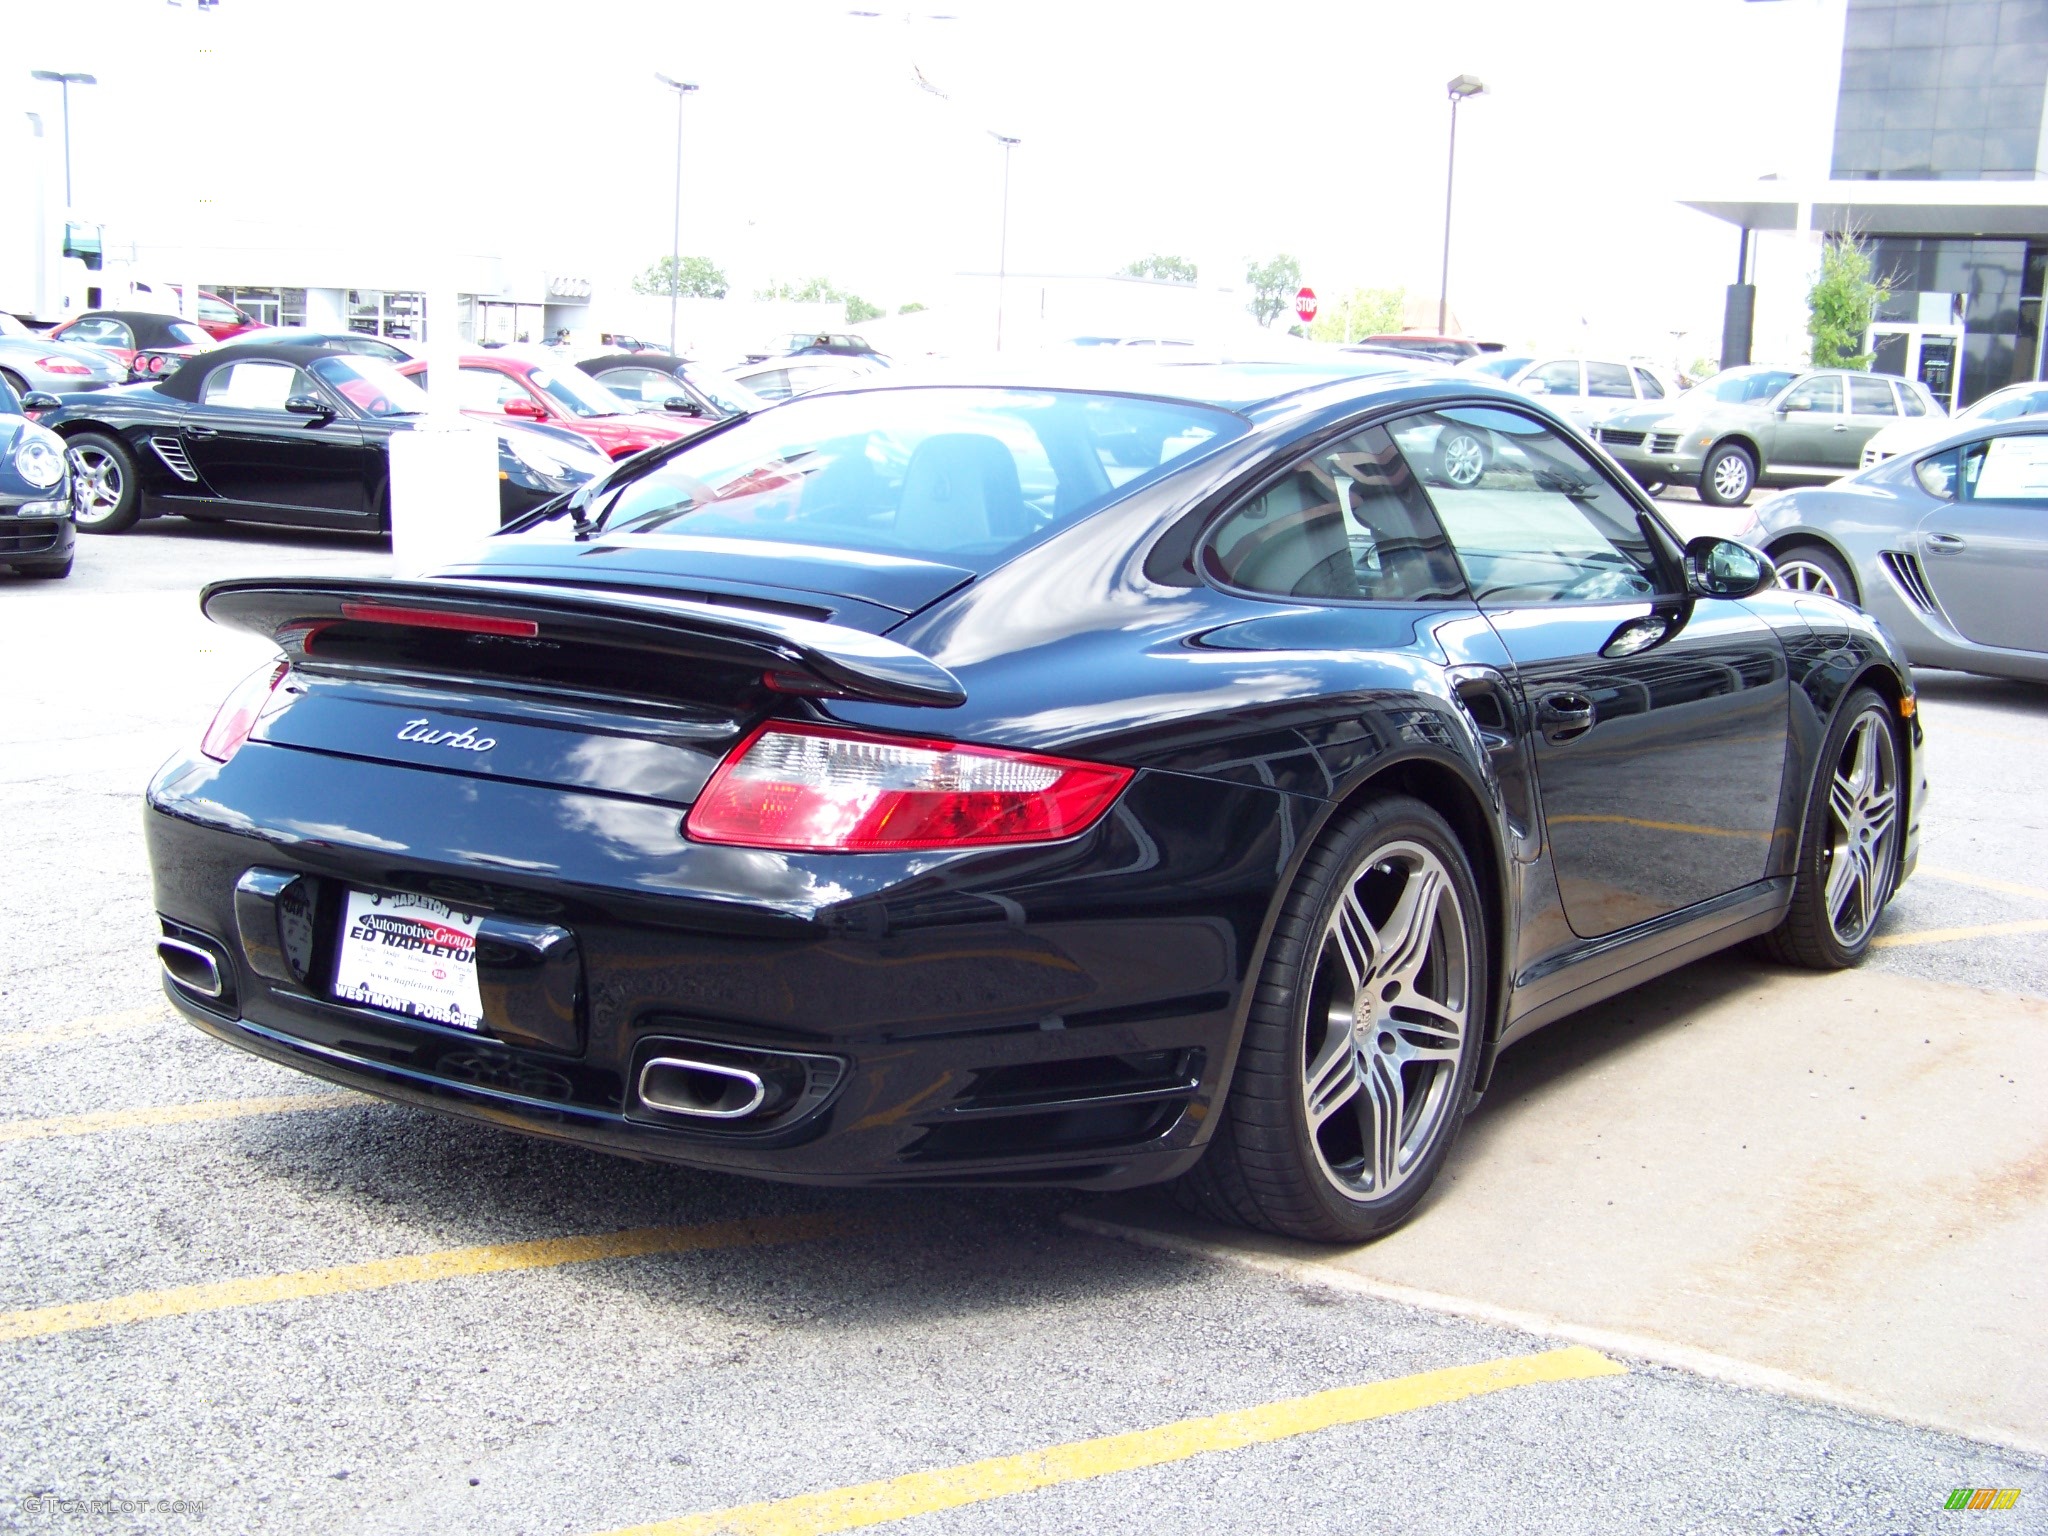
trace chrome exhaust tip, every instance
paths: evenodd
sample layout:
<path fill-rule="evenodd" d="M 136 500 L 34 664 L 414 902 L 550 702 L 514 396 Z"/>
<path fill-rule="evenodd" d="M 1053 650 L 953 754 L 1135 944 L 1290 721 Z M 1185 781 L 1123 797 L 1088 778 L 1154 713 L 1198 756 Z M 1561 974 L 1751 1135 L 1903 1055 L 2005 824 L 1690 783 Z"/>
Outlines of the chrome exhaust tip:
<path fill-rule="evenodd" d="M 162 937 L 157 940 L 156 949 L 165 973 L 179 986 L 210 999 L 218 999 L 223 995 L 224 985 L 217 959 L 210 951 L 198 945 L 172 937 Z"/>
<path fill-rule="evenodd" d="M 642 1103 L 666 1113 L 720 1121 L 738 1120 L 753 1114 L 765 1103 L 769 1087 L 760 1074 L 741 1068 L 681 1057 L 658 1056 L 645 1062 L 638 1077 L 637 1094 Z"/>

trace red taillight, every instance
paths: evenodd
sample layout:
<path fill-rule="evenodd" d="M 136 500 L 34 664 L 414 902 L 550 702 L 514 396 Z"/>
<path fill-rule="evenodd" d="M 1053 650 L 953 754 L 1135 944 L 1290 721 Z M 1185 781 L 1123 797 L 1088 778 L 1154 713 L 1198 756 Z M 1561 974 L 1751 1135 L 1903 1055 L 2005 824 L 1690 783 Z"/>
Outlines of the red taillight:
<path fill-rule="evenodd" d="M 1132 776 L 1129 769 L 925 739 L 892 737 L 779 721 L 755 732 L 717 768 L 686 819 L 685 834 L 696 841 L 754 847 L 822 851 L 918 850 L 1044 842 L 1078 835 L 1101 817 Z"/>
<path fill-rule="evenodd" d="M 89 376 L 92 370 L 84 365 L 71 359 L 59 357 L 43 357 L 35 360 L 33 366 L 47 373 L 74 376 Z"/>
<path fill-rule="evenodd" d="M 341 605 L 342 616 L 349 620 L 442 630 L 512 637 L 534 637 L 538 635 L 537 621 L 486 616 L 446 610 L 418 609 L 386 604 L 343 601 Z"/>
<path fill-rule="evenodd" d="M 288 664 L 280 660 L 251 674 L 239 684 L 218 709 L 201 742 L 201 750 L 207 757 L 226 763 L 247 740 L 264 706 L 288 672 Z"/>

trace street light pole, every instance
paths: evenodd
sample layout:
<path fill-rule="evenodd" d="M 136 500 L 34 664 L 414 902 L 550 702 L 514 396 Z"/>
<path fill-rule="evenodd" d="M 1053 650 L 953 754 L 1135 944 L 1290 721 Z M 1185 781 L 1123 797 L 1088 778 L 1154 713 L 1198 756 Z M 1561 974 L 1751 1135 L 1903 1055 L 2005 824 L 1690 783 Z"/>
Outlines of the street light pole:
<path fill-rule="evenodd" d="M 1472 75 L 1461 75 L 1448 82 L 1447 88 L 1451 106 L 1449 153 L 1447 163 L 1446 206 L 1441 273 L 1438 334 L 1445 334 L 1447 329 L 1448 301 L 1448 275 L 1450 252 L 1455 166 L 1455 142 L 1458 104 L 1465 98 L 1485 93 L 1484 83 Z"/>
<path fill-rule="evenodd" d="M 1011 150 L 1022 141 L 1018 137 L 1002 135 L 989 129 L 990 136 L 1003 146 L 1003 180 L 1001 230 L 999 249 L 998 306 L 996 333 L 996 350 L 1000 352 L 1002 345 L 1006 297 L 1007 243 Z"/>
<path fill-rule="evenodd" d="M 683 136 L 683 104 L 685 96 L 700 89 L 697 84 L 678 81 L 657 72 L 654 76 L 660 84 L 676 93 L 677 120 L 671 266 L 668 276 L 670 289 L 671 307 L 669 334 L 669 354 L 675 356 L 677 341 L 677 308 L 680 285 L 680 203 Z"/>
<path fill-rule="evenodd" d="M 34 70 L 30 72 L 33 79 L 60 84 L 61 91 L 65 174 L 65 206 L 68 217 L 73 205 L 68 104 L 69 84 L 97 85 L 97 77 L 89 73 Z"/>

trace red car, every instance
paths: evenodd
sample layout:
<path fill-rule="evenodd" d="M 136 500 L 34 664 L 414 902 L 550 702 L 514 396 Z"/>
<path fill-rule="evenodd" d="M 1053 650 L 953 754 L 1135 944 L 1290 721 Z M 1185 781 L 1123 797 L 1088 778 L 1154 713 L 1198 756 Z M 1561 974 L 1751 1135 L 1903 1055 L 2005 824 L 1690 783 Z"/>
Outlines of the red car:
<path fill-rule="evenodd" d="M 615 460 L 657 445 L 696 435 L 716 423 L 708 417 L 697 419 L 642 413 L 574 367 L 511 355 L 480 353 L 461 358 L 459 399 L 466 413 L 487 419 L 502 418 L 553 425 L 580 434 Z M 422 360 L 402 366 L 399 371 L 425 386 L 428 363 Z"/>
<path fill-rule="evenodd" d="M 192 355 L 214 346 L 215 338 L 197 324 L 173 314 L 128 310 L 91 310 L 52 330 L 51 339 L 89 345 L 132 368 L 137 352 Z"/>

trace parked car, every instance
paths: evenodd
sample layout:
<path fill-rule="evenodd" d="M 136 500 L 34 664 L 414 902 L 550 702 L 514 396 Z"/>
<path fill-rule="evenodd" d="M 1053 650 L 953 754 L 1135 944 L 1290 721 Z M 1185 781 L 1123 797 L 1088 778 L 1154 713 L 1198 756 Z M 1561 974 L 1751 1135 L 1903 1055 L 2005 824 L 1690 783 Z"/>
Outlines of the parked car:
<path fill-rule="evenodd" d="M 423 349 L 419 344 L 397 342 L 381 337 L 353 331 L 315 331 L 294 327 L 266 327 L 243 333 L 239 341 L 286 345 L 310 345 L 377 358 L 395 364 L 404 364 L 422 355 Z"/>
<path fill-rule="evenodd" d="M 51 340 L 92 347 L 128 367 L 140 350 L 191 356 L 215 345 L 214 338 L 201 327 L 175 316 L 135 310 L 95 310 L 85 312 L 51 331 Z"/>
<path fill-rule="evenodd" d="M 819 389 L 846 383 L 880 371 L 871 365 L 849 358 L 819 356 L 805 359 L 781 359 L 746 365 L 728 372 L 724 377 L 771 403 Z"/>
<path fill-rule="evenodd" d="M 1467 337 L 1403 331 L 1396 333 L 1387 333 L 1362 338 L 1358 345 L 1409 351 L 1455 363 L 1469 357 L 1504 350 L 1501 343 L 1478 341 Z"/>
<path fill-rule="evenodd" d="M 1856 604 L 1882 621 L 1913 664 L 2048 682 L 2048 417 L 1962 422 L 1945 438 L 1896 455 L 1825 487 L 1794 490 L 1758 506 L 1756 540 L 1771 552 L 1785 586 Z"/>
<path fill-rule="evenodd" d="M 1914 381 L 1847 370 L 1797 371 L 1753 366 L 1727 370 L 1674 400 L 1617 413 L 1598 428 L 1598 442 L 1643 483 L 1691 482 L 1704 502 L 1722 507 L 1742 505 L 1755 487 L 1807 484 L 1833 479 L 1857 469 L 1864 443 L 1883 427 L 1911 417 L 1940 417 L 1942 408 Z"/>
<path fill-rule="evenodd" d="M 639 411 L 580 370 L 553 360 L 537 360 L 505 350 L 462 356 L 457 386 L 464 411 L 482 420 L 546 423 L 581 435 L 614 460 L 696 434 L 712 424 L 709 420 L 692 420 L 673 413 Z M 398 370 L 423 386 L 427 383 L 428 362 L 416 359 Z"/>
<path fill-rule="evenodd" d="M 2002 422 L 2023 416 L 2048 413 L 2048 382 L 2036 381 L 2009 385 L 1988 395 L 1949 418 L 1938 414 L 1906 418 L 1878 430 L 1863 446 L 1861 467 L 1867 468 L 1886 459 L 1939 440 L 1969 424 Z"/>
<path fill-rule="evenodd" d="M 266 1059 L 421 1108 L 633 1156 L 819 1183 L 1028 1182 L 1117 1189 L 1179 1177 L 1202 1210 L 1302 1238 L 1360 1241 L 1396 1226 L 1424 1195 L 1503 1046 L 1622 988 L 1752 936 L 1812 967 L 1854 965 L 1918 851 L 1923 742 L 1906 659 L 1868 615 L 1778 586 L 1759 552 L 1723 538 L 1680 545 L 1647 497 L 1535 399 L 1463 378 L 1196 364 L 1129 371 L 1116 391 L 1077 386 L 1071 353 L 1043 368 L 812 394 L 627 466 L 423 579 L 250 577 L 210 585 L 204 610 L 279 647 L 149 787 L 146 824 L 168 995 L 198 1028 Z M 1406 444 L 1439 439 L 1447 417 L 1517 444 L 1515 464 L 1468 489 L 1429 485 Z"/>
<path fill-rule="evenodd" d="M 785 334 L 772 339 L 762 351 L 746 353 L 748 363 L 757 363 L 771 358 L 805 356 L 830 356 L 863 360 L 884 367 L 889 360 L 858 335 L 846 333 L 802 332 Z"/>
<path fill-rule="evenodd" d="M 11 315 L 0 313 L 0 380 L 16 394 L 94 389 L 127 381 L 127 369 L 99 348 L 53 340 L 29 329 Z"/>
<path fill-rule="evenodd" d="M 64 439 L 26 416 L 24 401 L 9 382 L 0 377 L 0 564 L 30 578 L 62 579 L 72 573 L 74 557 L 73 484 Z"/>
<path fill-rule="evenodd" d="M 1460 371 L 1496 378 L 1528 394 L 1540 396 L 1556 410 L 1588 432 L 1624 410 L 1632 409 L 1640 403 L 1675 399 L 1679 393 L 1676 382 L 1645 365 L 1616 358 L 1532 355 L 1510 369 L 1498 366 L 1504 354 L 1482 354 L 1457 365 Z"/>
<path fill-rule="evenodd" d="M 767 408 L 769 402 L 733 380 L 698 367 L 673 354 L 649 351 L 601 355 L 580 362 L 576 365 L 633 408 L 648 412 L 665 410 L 686 416 L 701 416 L 714 421 Z"/>
<path fill-rule="evenodd" d="M 160 383 L 62 397 L 40 420 L 66 440 L 79 482 L 77 524 L 85 532 L 118 533 L 145 516 L 176 514 L 192 519 L 376 530 L 388 529 L 388 442 L 394 433 L 412 429 L 427 405 L 423 393 L 384 361 L 323 346 L 231 343 L 194 360 Z M 500 512 L 507 520 L 573 489 L 609 466 L 607 461 L 567 435 L 540 434 L 507 422 L 499 431 Z"/>

